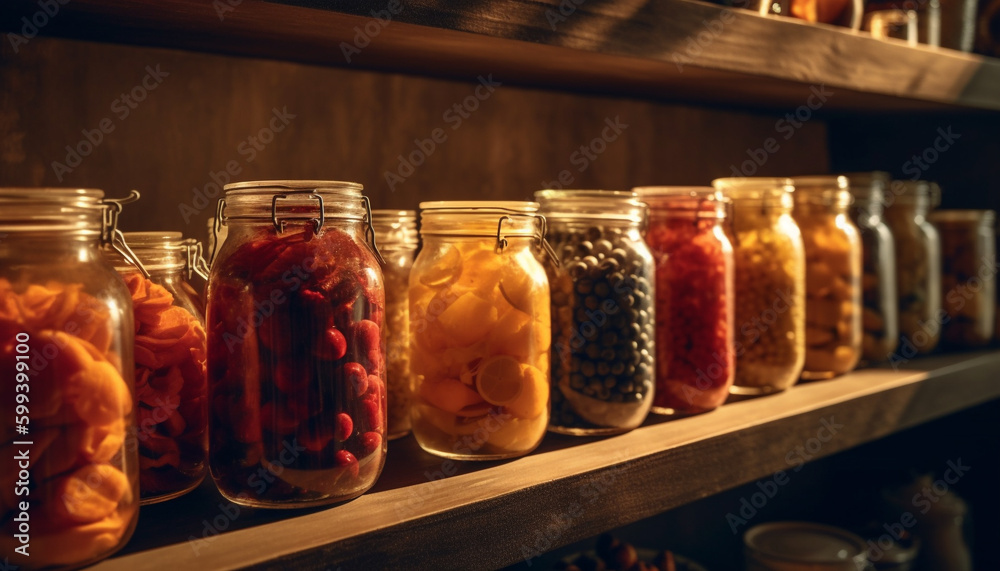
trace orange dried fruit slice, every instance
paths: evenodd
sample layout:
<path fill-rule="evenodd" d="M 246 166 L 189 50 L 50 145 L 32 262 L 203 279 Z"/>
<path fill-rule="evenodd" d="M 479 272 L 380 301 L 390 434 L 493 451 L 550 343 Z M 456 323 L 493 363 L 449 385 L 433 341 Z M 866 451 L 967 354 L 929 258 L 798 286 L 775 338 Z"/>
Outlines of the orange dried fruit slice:
<path fill-rule="evenodd" d="M 518 360 L 506 355 L 499 355 L 487 359 L 482 363 L 476 376 L 476 388 L 482 398 L 493 405 L 506 405 L 515 401 L 520 397 L 524 384 L 524 378 L 521 371 L 521 366 Z"/>
<path fill-rule="evenodd" d="M 116 511 L 119 503 L 129 489 L 129 481 L 123 472 L 108 464 L 92 464 L 81 468 L 70 475 L 55 481 L 50 498 L 57 517 L 76 523 L 90 523 L 104 519 Z"/>

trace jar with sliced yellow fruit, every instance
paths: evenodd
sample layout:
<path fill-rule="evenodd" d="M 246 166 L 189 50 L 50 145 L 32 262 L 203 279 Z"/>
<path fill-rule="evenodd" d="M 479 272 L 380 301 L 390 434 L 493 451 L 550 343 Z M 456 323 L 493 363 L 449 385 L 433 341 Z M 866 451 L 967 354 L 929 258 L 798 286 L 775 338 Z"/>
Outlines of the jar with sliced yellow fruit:
<path fill-rule="evenodd" d="M 549 422 L 551 329 L 548 282 L 545 270 L 535 256 L 535 248 L 543 239 L 543 219 L 536 214 L 538 205 L 530 202 L 451 201 L 421 203 L 421 250 L 414 263 L 409 284 L 411 347 L 411 372 L 417 385 L 411 410 L 412 431 L 420 446 L 430 453 L 449 458 L 469 460 L 492 460 L 520 456 L 531 452 L 542 440 Z"/>

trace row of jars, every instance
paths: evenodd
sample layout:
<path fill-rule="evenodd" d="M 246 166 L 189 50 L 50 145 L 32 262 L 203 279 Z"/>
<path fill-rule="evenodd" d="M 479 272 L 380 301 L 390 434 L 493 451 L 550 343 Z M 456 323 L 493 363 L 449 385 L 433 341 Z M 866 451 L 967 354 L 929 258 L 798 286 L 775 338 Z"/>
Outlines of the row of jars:
<path fill-rule="evenodd" d="M 722 179 L 712 188 L 641 188 L 634 192 L 539 191 L 536 203 L 437 202 L 421 204 L 420 256 L 413 212 L 372 211 L 358 184 L 276 180 L 227 185 L 217 230 L 226 230 L 208 279 L 207 315 L 188 279 L 206 270 L 197 245 L 175 233 L 119 233 L 114 226 L 122 205 L 91 189 L 0 189 L 0 260 L 0 361 L 17 374 L 3 389 L 18 414 L 2 420 L 5 448 L 28 446 L 31 459 L 23 504 L 13 484 L 0 492 L 5 553 L 17 553 L 22 512 L 35 511 L 32 546 L 61 545 L 31 559 L 12 557 L 26 568 L 77 565 L 105 556 L 125 543 L 135 524 L 137 505 L 176 497 L 198 485 L 208 470 L 227 499 L 256 507 L 297 507 L 347 500 L 371 488 L 383 466 L 388 440 L 412 432 L 424 450 L 459 459 L 505 458 L 529 453 L 549 430 L 571 434 L 618 433 L 640 425 L 649 411 L 672 414 L 712 410 L 732 392 L 757 394 L 781 390 L 802 377 L 828 377 L 851 370 L 859 359 L 884 360 L 896 350 L 897 330 L 922 352 L 937 343 L 927 324 L 946 321 L 945 340 L 972 346 L 992 335 L 992 274 L 974 265 L 994 256 L 988 213 L 937 213 L 946 264 L 946 288 L 941 295 L 936 234 L 926 220 L 935 187 L 924 183 L 905 184 L 889 193 L 885 178 L 870 176 L 787 180 Z M 1 475 L 12 483 L 23 473 L 6 454 Z M 948 319 L 936 316 L 943 298 Z"/>

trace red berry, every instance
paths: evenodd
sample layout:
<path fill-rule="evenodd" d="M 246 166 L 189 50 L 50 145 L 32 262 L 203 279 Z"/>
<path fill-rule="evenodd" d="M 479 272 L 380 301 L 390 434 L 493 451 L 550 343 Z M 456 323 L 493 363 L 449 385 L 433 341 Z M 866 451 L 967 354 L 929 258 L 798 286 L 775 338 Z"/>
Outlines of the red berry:
<path fill-rule="evenodd" d="M 331 326 L 323 332 L 322 336 L 313 352 L 318 358 L 329 360 L 339 360 L 345 356 L 347 349 L 347 344 L 345 336 L 335 326 Z"/>
<path fill-rule="evenodd" d="M 367 381 L 368 389 L 366 394 L 364 395 L 366 399 L 372 400 L 379 403 L 384 392 L 384 384 L 380 377 L 376 375 L 369 375 Z"/>
<path fill-rule="evenodd" d="M 333 435 L 329 429 L 312 430 L 304 425 L 297 433 L 297 438 L 308 451 L 316 453 L 322 451 L 329 443 L 333 439 Z"/>
<path fill-rule="evenodd" d="M 380 433 L 372 431 L 370 431 L 361 435 L 361 440 L 365 457 L 379 450 L 382 444 L 382 437 Z"/>
<path fill-rule="evenodd" d="M 380 352 L 381 340 L 379 327 L 375 322 L 366 319 L 360 321 L 354 325 L 353 333 L 355 346 L 361 354 L 366 355 L 376 352 Z"/>
<path fill-rule="evenodd" d="M 343 365 L 341 370 L 343 378 L 343 382 L 354 389 L 354 394 L 359 396 L 363 394 L 367 391 L 368 383 L 368 375 L 364 367 L 360 363 L 350 362 Z"/>
<path fill-rule="evenodd" d="M 354 478 L 358 478 L 359 469 L 359 465 L 355 456 L 346 450 L 338 450 L 334 457 L 338 467 L 342 468 Z"/>
<path fill-rule="evenodd" d="M 382 407 L 380 403 L 373 400 L 361 400 L 362 414 L 362 418 L 369 430 L 384 431 Z"/>
<path fill-rule="evenodd" d="M 340 443 L 346 440 L 350 437 L 354 430 L 354 424 L 350 416 L 345 413 L 339 413 L 336 418 L 335 429 L 335 437 Z"/>

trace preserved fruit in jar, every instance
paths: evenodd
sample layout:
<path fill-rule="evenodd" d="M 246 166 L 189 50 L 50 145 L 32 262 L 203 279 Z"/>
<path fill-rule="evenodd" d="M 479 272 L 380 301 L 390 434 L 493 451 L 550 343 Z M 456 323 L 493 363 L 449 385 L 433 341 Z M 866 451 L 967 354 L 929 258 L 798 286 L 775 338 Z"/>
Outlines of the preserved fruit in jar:
<path fill-rule="evenodd" d="M 367 203 L 358 184 L 320 181 L 262 181 L 227 185 L 223 214 L 230 231 L 211 270 L 208 289 L 208 363 L 211 411 L 210 462 L 212 475 L 224 497 L 244 506 L 278 508 L 318 505 L 354 498 L 373 486 L 384 465 L 386 426 L 385 352 L 383 334 L 385 298 L 377 251 L 365 241 L 370 231 Z"/>
<path fill-rule="evenodd" d="M 421 202 L 421 248 L 410 275 L 411 366 L 417 388 L 412 411 L 412 430 L 420 446 L 431 454 L 458 459 L 502 459 L 527 454 L 541 442 L 549 422 L 551 329 L 548 279 L 533 250 L 545 232 L 534 202 Z"/>

